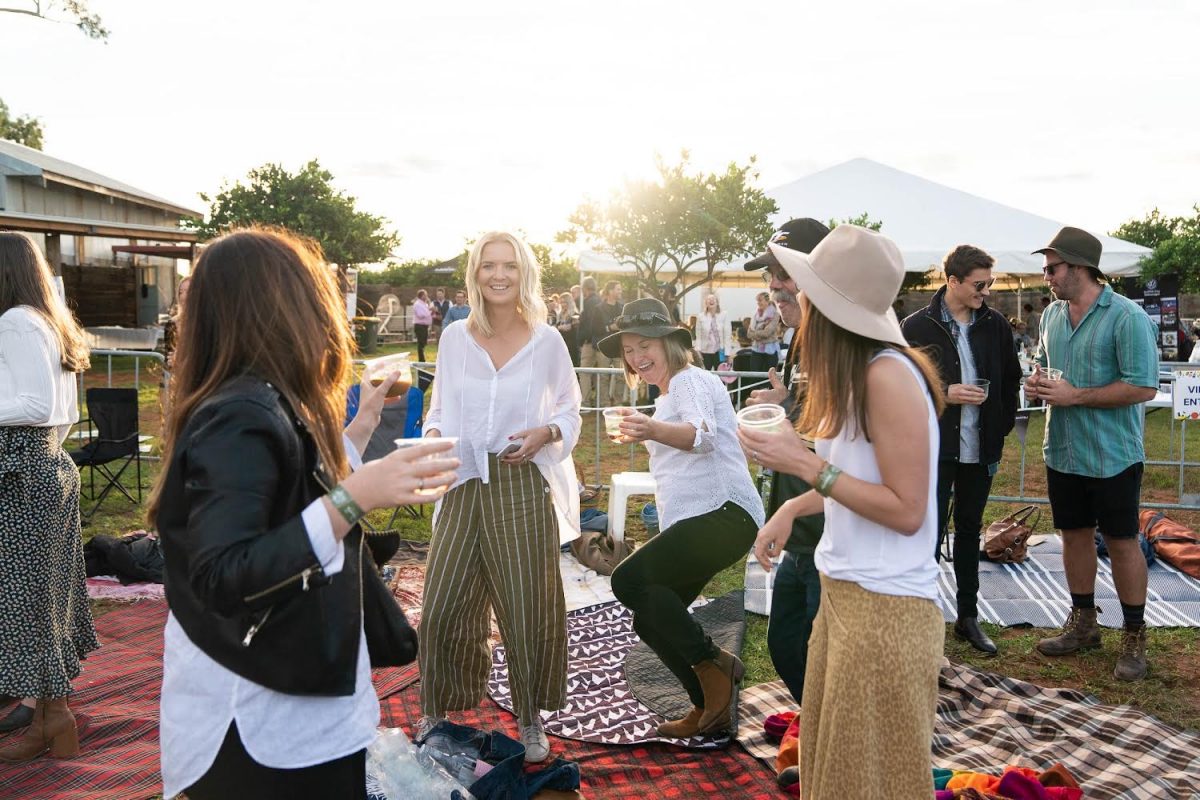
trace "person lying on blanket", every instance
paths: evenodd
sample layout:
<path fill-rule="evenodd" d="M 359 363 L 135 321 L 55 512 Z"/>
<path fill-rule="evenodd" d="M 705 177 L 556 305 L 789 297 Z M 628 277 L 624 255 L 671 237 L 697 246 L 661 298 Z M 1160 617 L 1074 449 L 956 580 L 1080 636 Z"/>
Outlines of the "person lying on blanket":
<path fill-rule="evenodd" d="M 720 378 L 696 366 L 689 329 L 673 322 L 666 306 L 657 299 L 645 298 L 626 304 L 616 322 L 619 330 L 598 342 L 599 349 L 610 358 L 622 357 L 628 385 L 634 389 L 641 380 L 660 389 L 653 418 L 630 408 L 621 409 L 620 436 L 627 442 L 644 442 L 650 454 L 650 469 L 656 481 L 655 501 L 662 531 L 621 563 L 612 574 L 612 588 L 616 598 L 633 611 L 633 629 L 682 683 L 694 707 L 684 718 L 659 725 L 659 735 L 682 739 L 729 729 L 736 685 L 745 670 L 738 656 L 718 648 L 687 611 L 712 576 L 744 557 L 766 515 L 735 437 L 736 422 L 731 400 Z"/>

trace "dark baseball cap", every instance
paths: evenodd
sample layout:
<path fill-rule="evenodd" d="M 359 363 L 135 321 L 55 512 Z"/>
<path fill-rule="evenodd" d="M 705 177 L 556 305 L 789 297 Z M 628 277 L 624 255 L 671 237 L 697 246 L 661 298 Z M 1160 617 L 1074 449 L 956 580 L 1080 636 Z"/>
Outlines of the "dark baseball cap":
<path fill-rule="evenodd" d="M 797 218 L 788 221 L 781 226 L 771 238 L 769 243 L 786 247 L 806 254 L 811 252 L 831 230 L 826 225 L 812 218 Z M 744 264 L 744 269 L 748 271 L 765 268 L 769 266 L 781 266 L 768 247 L 764 253 Z"/>
<path fill-rule="evenodd" d="M 1081 229 L 1067 226 L 1060 229 L 1048 245 L 1032 252 L 1036 254 L 1044 254 L 1052 251 L 1069 264 L 1087 266 L 1099 271 L 1099 264 L 1102 252 L 1102 244 L 1095 236 Z"/>

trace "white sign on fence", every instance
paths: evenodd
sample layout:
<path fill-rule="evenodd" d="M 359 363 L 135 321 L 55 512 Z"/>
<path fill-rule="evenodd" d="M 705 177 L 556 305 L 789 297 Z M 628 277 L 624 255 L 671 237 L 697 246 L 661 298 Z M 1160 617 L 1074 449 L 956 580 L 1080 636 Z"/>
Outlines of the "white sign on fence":
<path fill-rule="evenodd" d="M 1200 419 L 1200 370 L 1183 370 L 1175 373 L 1175 379 L 1173 387 L 1173 406 L 1175 419 L 1186 420 Z"/>

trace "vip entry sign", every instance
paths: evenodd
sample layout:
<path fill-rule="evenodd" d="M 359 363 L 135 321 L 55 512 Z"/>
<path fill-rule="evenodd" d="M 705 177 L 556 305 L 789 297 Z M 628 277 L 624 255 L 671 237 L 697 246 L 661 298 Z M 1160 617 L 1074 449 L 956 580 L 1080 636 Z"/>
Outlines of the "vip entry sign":
<path fill-rule="evenodd" d="M 1175 418 L 1182 420 L 1195 420 L 1200 419 L 1200 370 L 1184 370 L 1176 372 L 1173 390 L 1173 406 Z"/>

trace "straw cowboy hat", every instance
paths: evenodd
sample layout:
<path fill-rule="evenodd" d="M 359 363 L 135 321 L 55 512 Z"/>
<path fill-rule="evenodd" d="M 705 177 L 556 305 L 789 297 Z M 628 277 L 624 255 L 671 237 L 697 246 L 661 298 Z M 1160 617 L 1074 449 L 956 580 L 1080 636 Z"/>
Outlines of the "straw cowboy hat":
<path fill-rule="evenodd" d="M 642 298 L 624 305 L 621 316 L 617 317 L 615 321 L 618 327 L 618 331 L 607 336 L 597 343 L 598 349 L 608 358 L 620 358 L 622 354 L 621 336 L 626 333 L 639 335 L 648 338 L 658 338 L 671 337 L 677 338 L 684 347 L 692 347 L 692 334 L 688 328 L 674 323 L 665 304 L 654 298 Z"/>
<path fill-rule="evenodd" d="M 836 227 L 808 255 L 773 243 L 769 245 L 770 250 L 812 305 L 839 327 L 867 338 L 908 347 L 892 307 L 902 283 L 905 270 L 901 253 L 893 241 L 878 233 L 855 225 L 841 224 Z"/>

